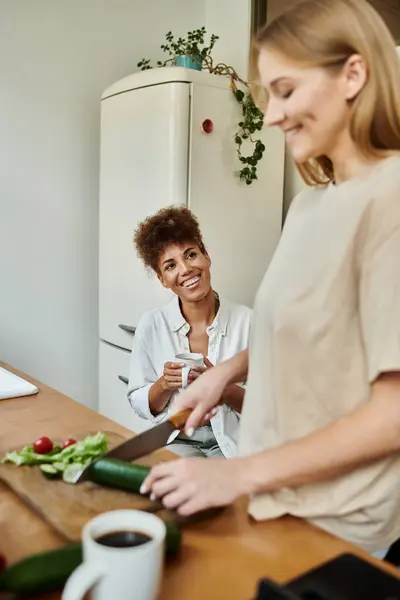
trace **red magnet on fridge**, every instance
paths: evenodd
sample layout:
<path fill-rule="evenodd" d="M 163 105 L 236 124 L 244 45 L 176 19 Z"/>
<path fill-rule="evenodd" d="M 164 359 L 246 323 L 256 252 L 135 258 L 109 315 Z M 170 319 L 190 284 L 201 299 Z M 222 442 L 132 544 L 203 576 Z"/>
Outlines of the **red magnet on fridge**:
<path fill-rule="evenodd" d="M 201 127 L 202 132 L 208 134 L 212 133 L 214 126 L 212 120 L 208 119 L 205 119 L 202 124 Z"/>

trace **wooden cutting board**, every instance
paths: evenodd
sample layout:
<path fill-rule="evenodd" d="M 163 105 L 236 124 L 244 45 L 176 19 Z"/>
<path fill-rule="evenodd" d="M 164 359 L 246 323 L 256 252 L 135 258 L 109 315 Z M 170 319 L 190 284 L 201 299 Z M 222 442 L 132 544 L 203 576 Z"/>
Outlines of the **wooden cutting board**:
<path fill-rule="evenodd" d="M 153 502 L 139 494 L 102 487 L 90 482 L 85 482 L 77 485 L 67 484 L 59 480 L 45 479 L 38 466 L 30 467 L 26 466 L 20 467 L 10 463 L 0 464 L 0 479 L 8 485 L 22 500 L 50 524 L 59 533 L 69 541 L 76 541 L 80 539 L 82 528 L 86 522 L 98 514 L 109 510 L 122 509 L 134 509 L 155 512 L 161 508 L 161 503 Z M 108 438 L 110 449 L 125 439 L 113 432 L 105 432 Z M 137 462 L 141 464 L 146 464 L 146 458 Z M 77 437 L 82 440 L 86 434 Z"/>

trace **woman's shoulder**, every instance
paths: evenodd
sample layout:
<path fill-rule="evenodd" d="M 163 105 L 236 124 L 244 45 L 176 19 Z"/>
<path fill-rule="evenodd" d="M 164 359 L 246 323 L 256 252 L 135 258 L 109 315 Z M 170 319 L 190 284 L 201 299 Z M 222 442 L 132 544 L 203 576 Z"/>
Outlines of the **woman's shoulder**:
<path fill-rule="evenodd" d="M 366 208 L 364 216 L 364 222 L 368 224 L 368 228 L 384 230 L 386 228 L 391 229 L 399 227 L 400 223 L 400 156 L 392 156 L 386 160 L 374 170 L 371 177 L 365 181 Z"/>
<path fill-rule="evenodd" d="M 222 297 L 219 297 L 220 301 L 220 305 L 223 311 L 227 316 L 228 320 L 239 320 L 246 321 L 251 319 L 252 309 L 246 305 L 240 304 L 235 303 Z"/>
<path fill-rule="evenodd" d="M 168 311 L 168 303 L 166 306 L 158 307 L 149 310 L 142 314 L 139 320 L 137 328 L 143 331 L 148 331 L 151 329 L 158 328 L 162 322 L 164 322 L 166 318 L 166 314 Z"/>
<path fill-rule="evenodd" d="M 308 185 L 298 192 L 291 201 L 286 216 L 285 225 L 293 216 L 300 208 L 300 213 L 302 209 L 308 205 L 310 206 L 328 189 L 334 185 L 332 183 L 328 183 L 323 185 Z"/>

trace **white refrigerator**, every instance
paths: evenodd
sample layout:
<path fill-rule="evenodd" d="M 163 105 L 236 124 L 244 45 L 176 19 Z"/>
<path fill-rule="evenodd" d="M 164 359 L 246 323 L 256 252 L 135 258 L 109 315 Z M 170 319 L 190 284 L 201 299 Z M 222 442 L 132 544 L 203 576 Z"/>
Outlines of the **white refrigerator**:
<path fill-rule="evenodd" d="M 252 306 L 256 290 L 271 258 L 280 236 L 282 219 L 284 165 L 284 139 L 279 131 L 264 129 L 259 136 L 267 148 L 258 168 L 258 180 L 248 187 L 235 174 L 239 169 L 234 136 L 240 116 L 240 108 L 229 87 L 229 80 L 222 77 L 177 67 L 155 69 L 133 74 L 110 86 L 101 98 L 100 230 L 99 235 L 99 412 L 136 432 L 149 426 L 133 414 L 126 397 L 130 354 L 135 328 L 142 313 L 168 301 L 170 296 L 154 276 L 150 277 L 136 255 L 133 243 L 133 233 L 139 221 L 166 205 L 181 204 L 188 206 L 199 219 L 206 246 L 212 259 L 212 285 L 218 293 L 232 301 Z M 205 133 L 202 126 L 205 120 L 212 120 L 212 133 Z"/>

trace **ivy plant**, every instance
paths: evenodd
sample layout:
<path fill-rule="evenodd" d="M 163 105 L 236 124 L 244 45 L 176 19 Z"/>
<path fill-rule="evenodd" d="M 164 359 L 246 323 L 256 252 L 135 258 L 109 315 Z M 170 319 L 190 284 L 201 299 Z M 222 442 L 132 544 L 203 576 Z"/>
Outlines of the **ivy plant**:
<path fill-rule="evenodd" d="M 187 37 L 176 38 L 170 30 L 166 35 L 166 43 L 161 45 L 161 49 L 170 57 L 163 61 L 157 61 L 156 66 L 163 67 L 176 64 L 176 57 L 182 55 L 191 56 L 194 61 L 201 62 L 202 68 L 216 75 L 224 76 L 230 79 L 230 87 L 235 98 L 240 106 L 241 114 L 237 130 L 234 135 L 234 141 L 241 166 L 238 177 L 250 186 L 257 177 L 258 164 L 263 157 L 265 146 L 260 139 L 257 139 L 256 134 L 263 129 L 263 114 L 256 105 L 249 89 L 248 83 L 241 78 L 232 66 L 220 62 L 214 65 L 211 53 L 219 37 L 214 34 L 210 35 L 210 41 L 206 45 L 206 27 L 187 32 Z M 143 58 L 137 65 L 140 70 L 147 70 L 153 68 L 150 59 Z M 250 153 L 245 155 L 244 147 L 252 149 Z"/>
<path fill-rule="evenodd" d="M 202 27 L 188 32 L 186 37 L 175 38 L 174 34 L 170 31 L 165 35 L 166 43 L 161 45 L 161 49 L 170 57 L 164 61 L 157 61 L 156 67 L 162 67 L 175 64 L 177 56 L 189 56 L 195 61 L 203 65 L 204 61 L 211 57 L 211 53 L 219 37 L 214 34 L 210 35 L 210 40 L 207 45 L 205 41 L 206 33 L 206 28 Z M 137 65 L 142 70 L 152 69 L 151 60 L 143 58 Z"/>

